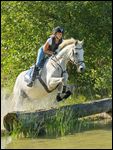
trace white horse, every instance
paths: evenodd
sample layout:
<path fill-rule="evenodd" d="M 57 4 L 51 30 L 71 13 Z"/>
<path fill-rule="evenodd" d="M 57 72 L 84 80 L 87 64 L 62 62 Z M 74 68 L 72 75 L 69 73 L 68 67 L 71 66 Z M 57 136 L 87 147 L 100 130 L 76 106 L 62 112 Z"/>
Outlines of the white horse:
<path fill-rule="evenodd" d="M 68 74 L 66 70 L 67 64 L 70 61 L 77 66 L 77 71 L 79 72 L 83 72 L 85 69 L 84 59 L 83 54 L 84 54 L 83 45 L 83 41 L 76 40 L 72 38 L 70 39 L 64 40 L 62 44 L 61 43 L 57 51 L 58 52 L 55 56 L 51 56 L 45 63 L 44 66 L 41 71 L 41 76 L 35 80 L 34 84 L 32 87 L 28 87 L 27 84 L 24 79 L 27 71 L 24 71 L 18 75 L 18 76 L 15 83 L 13 93 L 13 99 L 15 103 L 15 109 L 16 111 L 19 107 L 19 111 L 21 109 L 23 104 L 24 98 L 26 98 L 33 102 L 34 101 L 40 102 L 43 100 L 44 103 L 46 103 L 46 100 L 52 101 L 53 100 L 60 101 L 63 99 L 65 99 L 71 95 L 71 91 L 69 90 L 63 90 L 63 87 L 66 87 L 68 78 Z"/>

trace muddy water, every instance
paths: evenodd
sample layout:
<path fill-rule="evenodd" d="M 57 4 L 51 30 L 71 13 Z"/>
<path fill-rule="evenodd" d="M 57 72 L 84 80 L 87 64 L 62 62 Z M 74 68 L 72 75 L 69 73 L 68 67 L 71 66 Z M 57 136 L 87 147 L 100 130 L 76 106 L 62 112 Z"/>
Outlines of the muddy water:
<path fill-rule="evenodd" d="M 11 137 L 2 137 L 2 149 L 67 149 L 65 148 L 76 149 L 111 149 L 112 147 L 112 133 L 111 122 L 108 127 L 108 125 L 106 125 L 103 127 L 95 130 L 91 130 L 78 133 L 72 135 L 68 135 L 63 137 L 55 138 L 41 138 L 33 139 L 29 138 L 19 139 L 13 139 L 12 141 Z"/>

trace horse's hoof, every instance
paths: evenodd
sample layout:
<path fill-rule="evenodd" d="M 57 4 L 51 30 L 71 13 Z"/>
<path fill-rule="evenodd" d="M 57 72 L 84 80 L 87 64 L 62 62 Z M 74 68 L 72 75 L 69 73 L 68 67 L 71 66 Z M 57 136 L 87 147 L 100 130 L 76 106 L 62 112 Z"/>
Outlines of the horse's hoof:
<path fill-rule="evenodd" d="M 62 100 L 64 100 L 58 95 L 57 94 L 56 101 L 58 102 Z"/>
<path fill-rule="evenodd" d="M 71 91 L 67 91 L 65 97 L 64 95 L 63 99 L 67 99 L 72 93 Z"/>

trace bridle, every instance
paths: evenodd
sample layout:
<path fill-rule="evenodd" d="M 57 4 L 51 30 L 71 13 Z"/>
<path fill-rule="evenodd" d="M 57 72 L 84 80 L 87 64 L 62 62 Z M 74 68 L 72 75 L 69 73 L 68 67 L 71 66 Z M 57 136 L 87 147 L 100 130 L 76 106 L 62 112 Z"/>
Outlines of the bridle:
<path fill-rule="evenodd" d="M 77 62 L 75 60 L 73 61 L 70 59 L 69 61 L 77 66 L 79 66 L 85 62 L 83 61 L 81 61 L 81 60 Z M 84 48 L 82 47 L 80 48 L 74 48 L 80 50 Z M 72 49 L 73 56 L 74 58 L 74 49 Z"/>
<path fill-rule="evenodd" d="M 54 55 L 54 57 L 51 57 L 51 60 L 53 60 L 61 69 L 62 70 L 61 77 L 63 76 L 63 73 L 67 72 L 66 70 L 63 70 L 62 66 L 58 63 L 58 60 L 57 57 Z M 76 65 L 77 67 L 79 66 L 85 62 L 80 60 L 80 61 L 76 62 L 76 61 L 73 61 L 71 59 L 69 59 L 70 62 Z M 83 47 L 80 48 L 74 48 L 79 50 L 83 49 Z M 54 68 L 57 68 L 53 63 L 51 63 Z M 72 49 L 73 57 L 74 57 L 74 49 Z M 56 58 L 54 59 L 54 58 Z M 56 60 L 55 60 L 56 59 Z"/>

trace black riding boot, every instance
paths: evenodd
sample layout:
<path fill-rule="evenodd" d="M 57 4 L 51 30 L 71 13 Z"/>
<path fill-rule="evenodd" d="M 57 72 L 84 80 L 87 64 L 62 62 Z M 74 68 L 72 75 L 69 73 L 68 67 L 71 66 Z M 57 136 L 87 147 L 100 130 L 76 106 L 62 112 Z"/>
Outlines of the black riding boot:
<path fill-rule="evenodd" d="M 35 67 L 34 67 L 31 79 L 30 83 L 27 84 L 27 86 L 32 87 L 33 85 L 34 80 L 35 82 L 36 77 L 38 74 L 40 69 L 35 65 Z"/>

